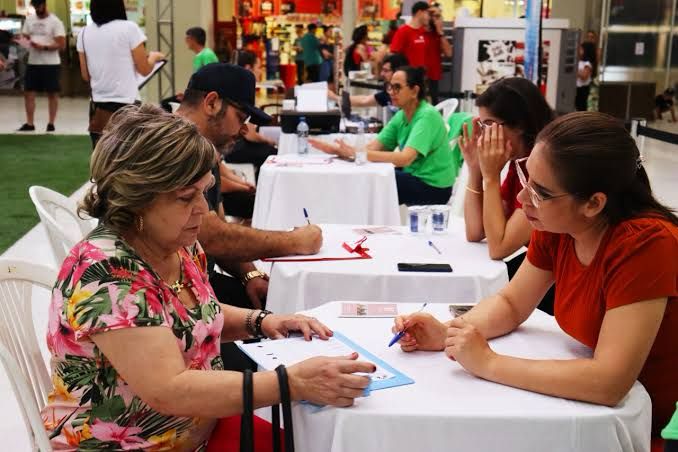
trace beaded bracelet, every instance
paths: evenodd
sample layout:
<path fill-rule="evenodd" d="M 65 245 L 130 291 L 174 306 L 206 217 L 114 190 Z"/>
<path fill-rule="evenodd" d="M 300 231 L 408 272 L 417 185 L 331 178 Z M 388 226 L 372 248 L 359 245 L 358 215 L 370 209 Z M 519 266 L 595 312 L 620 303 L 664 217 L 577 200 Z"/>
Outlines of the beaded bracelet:
<path fill-rule="evenodd" d="M 252 318 L 255 312 L 255 310 L 250 310 L 247 315 L 246 320 L 246 332 L 251 336 L 256 336 L 256 331 L 252 321 Z"/>
<path fill-rule="evenodd" d="M 271 311 L 265 310 L 261 310 L 257 316 L 254 323 L 254 329 L 255 333 L 254 336 L 258 338 L 264 338 L 267 336 L 263 333 L 262 328 L 262 323 L 265 317 L 272 313 Z"/>

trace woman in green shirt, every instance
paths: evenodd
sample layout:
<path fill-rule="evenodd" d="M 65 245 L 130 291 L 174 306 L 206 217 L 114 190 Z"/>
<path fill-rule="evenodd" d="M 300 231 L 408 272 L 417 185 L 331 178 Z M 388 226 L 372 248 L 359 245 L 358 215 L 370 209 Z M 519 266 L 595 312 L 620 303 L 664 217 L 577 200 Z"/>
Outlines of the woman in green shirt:
<path fill-rule="evenodd" d="M 451 196 L 452 187 L 459 170 L 461 159 L 449 146 L 447 130 L 439 112 L 425 100 L 425 72 L 424 68 L 403 67 L 395 72 L 387 89 L 393 104 L 400 109 L 374 140 L 367 145 L 368 161 L 393 163 L 396 167 L 396 179 L 399 203 L 409 205 L 446 204 Z M 322 151 L 345 158 L 354 158 L 355 148 L 338 139 L 334 145 L 309 138 L 309 143 Z M 401 152 L 393 152 L 397 147 Z"/>

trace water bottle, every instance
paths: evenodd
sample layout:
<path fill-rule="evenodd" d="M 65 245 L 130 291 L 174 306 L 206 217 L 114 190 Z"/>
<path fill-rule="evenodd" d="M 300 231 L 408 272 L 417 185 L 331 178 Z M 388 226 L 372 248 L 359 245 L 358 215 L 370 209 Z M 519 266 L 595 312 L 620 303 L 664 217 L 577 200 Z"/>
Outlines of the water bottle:
<path fill-rule="evenodd" d="M 357 131 L 355 143 L 355 163 L 359 165 L 365 164 L 367 161 L 367 152 L 365 144 L 365 126 L 362 121 L 357 124 Z"/>
<path fill-rule="evenodd" d="M 297 150 L 299 155 L 304 155 L 308 154 L 308 145 L 309 127 L 305 120 L 305 117 L 301 116 L 297 128 L 298 146 Z"/>

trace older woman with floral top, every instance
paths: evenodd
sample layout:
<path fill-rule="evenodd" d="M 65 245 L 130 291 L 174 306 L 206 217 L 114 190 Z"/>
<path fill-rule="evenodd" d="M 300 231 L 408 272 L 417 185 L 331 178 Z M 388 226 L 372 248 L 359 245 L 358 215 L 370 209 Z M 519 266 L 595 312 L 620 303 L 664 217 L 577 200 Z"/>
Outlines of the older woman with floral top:
<path fill-rule="evenodd" d="M 289 331 L 300 330 L 308 340 L 313 333 L 326 340 L 333 333 L 317 320 L 301 315 L 277 315 L 218 304 L 205 273 L 206 257 L 197 240 L 203 215 L 209 214 L 204 194 L 214 181 L 210 170 L 214 163 L 215 149 L 192 124 L 149 106 L 131 106 L 115 114 L 92 156 L 91 177 L 93 183 L 80 208 L 101 222 L 98 227 L 73 248 L 63 264 L 56 283 L 49 312 L 48 343 L 52 358 L 53 390 L 42 416 L 55 450 L 204 450 L 218 418 L 235 415 L 243 411 L 241 373 L 223 371 L 219 343 L 253 336 L 253 319 L 260 318 L 259 331 L 269 338 L 285 337 Z M 351 374 L 374 371 L 373 364 L 356 361 L 357 355 L 340 358 L 313 358 L 288 368 L 290 398 L 338 406 L 350 406 L 368 384 L 368 377 Z M 276 372 L 258 372 L 253 379 L 255 408 L 279 403 L 280 397 Z"/>

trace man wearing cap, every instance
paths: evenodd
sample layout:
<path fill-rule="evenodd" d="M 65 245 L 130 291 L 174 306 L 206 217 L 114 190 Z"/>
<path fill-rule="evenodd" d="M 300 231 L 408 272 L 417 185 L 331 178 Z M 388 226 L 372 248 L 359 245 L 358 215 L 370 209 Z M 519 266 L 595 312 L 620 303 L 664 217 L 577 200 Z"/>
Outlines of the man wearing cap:
<path fill-rule="evenodd" d="M 21 33 L 30 39 L 29 59 L 24 82 L 24 95 L 26 115 L 26 122 L 17 130 L 21 132 L 31 132 L 35 130 L 34 119 L 36 92 L 46 92 L 48 99 L 48 107 L 49 117 L 46 132 L 55 132 L 54 122 L 56 118 L 60 88 L 60 60 L 59 51 L 65 49 L 65 31 L 64 26 L 60 19 L 47 11 L 46 0 L 32 0 L 31 3 L 37 14 L 28 16 Z"/>
<path fill-rule="evenodd" d="M 287 232 L 265 231 L 225 222 L 221 199 L 220 168 L 226 167 L 220 157 L 219 162 L 213 170 L 216 182 L 214 187 L 206 195 L 211 212 L 203 220 L 198 238 L 208 257 L 208 273 L 217 298 L 223 303 L 243 307 L 264 308 L 269 276 L 257 270 L 251 261 L 264 258 L 295 254 L 316 254 L 322 243 L 322 232 L 316 225 L 310 225 Z M 234 143 L 246 130 L 246 123 L 267 124 L 271 118 L 254 106 L 255 80 L 252 73 L 243 68 L 228 64 L 211 64 L 202 68 L 192 76 L 185 91 L 183 100 L 177 114 L 195 123 L 200 133 L 212 142 L 222 156 L 228 152 Z M 214 271 L 214 263 L 234 277 L 229 277 Z M 236 361 L 234 350 L 229 349 L 227 363 Z M 242 362 L 233 364 L 234 367 L 242 366 Z M 222 346 L 222 355 L 228 345 Z"/>

